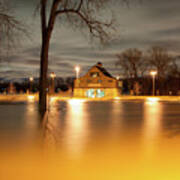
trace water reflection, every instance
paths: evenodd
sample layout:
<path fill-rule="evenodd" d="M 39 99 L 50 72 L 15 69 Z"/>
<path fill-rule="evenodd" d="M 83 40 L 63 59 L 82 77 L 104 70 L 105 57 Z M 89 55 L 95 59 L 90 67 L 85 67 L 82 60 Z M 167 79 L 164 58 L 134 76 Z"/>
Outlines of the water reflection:
<path fill-rule="evenodd" d="M 144 104 L 144 124 L 143 135 L 144 143 L 145 153 L 150 156 L 154 153 L 155 153 L 155 148 L 159 147 L 158 146 L 158 143 L 161 135 L 162 121 L 162 104 L 157 100 L 159 99 L 147 99 L 147 100 Z"/>
<path fill-rule="evenodd" d="M 64 141 L 67 147 L 69 152 L 73 155 L 76 155 L 82 153 L 83 150 L 86 143 L 88 139 L 88 122 L 89 120 L 87 114 L 88 113 L 86 110 L 86 104 L 84 100 L 81 100 L 73 99 L 68 101 L 67 113 L 66 120 L 66 125 L 64 135 Z"/>
<path fill-rule="evenodd" d="M 33 95 L 29 95 L 27 96 L 28 102 L 35 102 L 35 96 Z"/>
<path fill-rule="evenodd" d="M 120 101 L 114 100 L 112 105 L 112 109 L 111 113 L 112 111 L 111 118 L 112 124 L 111 131 L 114 136 L 118 135 L 122 130 L 123 120 L 123 106 L 122 101 Z"/>
<path fill-rule="evenodd" d="M 26 110 L 24 115 L 25 123 L 25 128 L 26 132 L 29 130 L 34 130 L 36 129 L 38 125 L 38 121 L 36 120 L 38 120 L 37 105 L 34 101 L 34 99 L 30 99 L 27 103 Z"/>
<path fill-rule="evenodd" d="M 57 148 L 59 140 L 60 129 L 61 121 L 59 120 L 59 116 L 60 112 L 58 98 L 54 97 L 50 97 L 48 100 L 48 109 L 43 118 L 42 121 L 43 134 L 44 134 L 45 149 L 50 150 L 55 150 Z"/>
<path fill-rule="evenodd" d="M 156 100 L 148 99 L 146 102 L 142 101 L 123 101 L 119 100 L 111 101 L 87 101 L 77 100 L 61 101 L 55 98 L 49 98 L 49 107 L 43 122 L 45 143 L 51 147 L 58 147 L 58 151 L 51 156 L 47 156 L 42 153 L 42 146 L 40 152 L 32 151 L 33 147 L 27 147 L 25 143 L 26 151 L 17 149 L 17 145 L 18 139 L 15 138 L 15 133 L 19 138 L 29 133 L 27 141 L 30 141 L 31 134 L 35 134 L 38 124 L 37 104 L 32 101 L 25 103 L 13 105 L 10 103 L 0 105 L 0 128 L 8 133 L 16 129 L 18 130 L 13 133 L 13 137 L 6 139 L 7 142 L 14 141 L 14 152 L 8 147 L 4 146 L 6 150 L 0 152 L 1 158 L 0 175 L 1 179 L 45 179 L 94 179 L 113 180 L 124 179 L 128 180 L 137 179 L 164 179 L 179 179 L 179 136 L 176 138 L 162 139 L 162 133 L 168 129 L 172 131 L 170 126 L 179 123 L 179 110 L 180 104 L 174 103 L 160 102 Z M 24 132 L 18 134 L 19 130 Z M 47 146 L 43 148 L 48 150 Z"/>

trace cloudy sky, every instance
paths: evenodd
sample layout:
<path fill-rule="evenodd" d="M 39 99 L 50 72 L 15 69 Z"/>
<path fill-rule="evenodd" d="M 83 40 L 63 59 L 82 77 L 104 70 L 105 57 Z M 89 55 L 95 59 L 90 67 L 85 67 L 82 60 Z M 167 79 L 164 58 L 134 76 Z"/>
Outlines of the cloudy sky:
<path fill-rule="evenodd" d="M 49 64 L 49 72 L 54 71 L 59 76 L 65 77 L 74 75 L 74 65 L 80 65 L 82 75 L 89 68 L 100 60 L 104 65 L 113 75 L 117 75 L 119 72 L 113 63 L 116 61 L 115 54 L 120 52 L 128 48 L 140 48 L 141 50 L 145 50 L 149 47 L 155 45 L 160 45 L 166 47 L 172 54 L 180 55 L 180 0 L 143 0 L 143 3 L 131 3 L 129 7 L 125 5 L 121 5 L 118 3 L 112 4 L 112 8 L 115 13 L 118 22 L 116 39 L 111 42 L 108 46 L 104 47 L 100 46 L 96 43 L 90 43 L 88 36 L 84 35 L 79 31 L 75 31 L 69 26 L 57 24 L 51 41 Z M 22 37 L 20 43 L 16 45 L 16 48 L 8 52 L 6 59 L 0 63 L 0 77 L 13 78 L 17 78 L 33 76 L 39 76 L 39 56 L 41 43 L 40 24 L 38 14 L 34 17 L 34 11 L 37 4 L 37 0 L 12 0 L 14 8 L 14 13 L 17 18 L 27 24 L 31 37 L 30 39 Z"/>

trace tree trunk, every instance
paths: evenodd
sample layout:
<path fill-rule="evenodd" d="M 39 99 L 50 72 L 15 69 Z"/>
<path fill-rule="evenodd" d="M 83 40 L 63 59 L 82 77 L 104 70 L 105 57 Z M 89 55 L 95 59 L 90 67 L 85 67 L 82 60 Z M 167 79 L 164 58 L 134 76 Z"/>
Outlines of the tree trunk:
<path fill-rule="evenodd" d="M 52 32 L 54 25 L 56 15 L 55 14 L 59 1 L 54 1 L 52 9 L 50 14 L 50 18 L 48 22 L 48 27 L 46 24 L 46 6 L 47 0 L 41 0 L 41 21 L 42 39 L 41 55 L 40 66 L 40 70 L 39 95 L 39 109 L 42 116 L 44 116 L 45 113 L 47 109 L 47 83 L 48 77 L 47 79 L 48 67 L 48 55 L 50 40 Z"/>
<path fill-rule="evenodd" d="M 44 115 L 45 111 L 46 113 L 47 107 L 47 83 L 48 77 L 47 79 L 48 65 L 48 57 L 49 43 L 49 39 L 46 35 L 46 37 L 43 37 L 41 51 L 40 69 L 40 79 L 39 86 L 40 84 L 39 91 L 39 108 L 41 115 Z"/>

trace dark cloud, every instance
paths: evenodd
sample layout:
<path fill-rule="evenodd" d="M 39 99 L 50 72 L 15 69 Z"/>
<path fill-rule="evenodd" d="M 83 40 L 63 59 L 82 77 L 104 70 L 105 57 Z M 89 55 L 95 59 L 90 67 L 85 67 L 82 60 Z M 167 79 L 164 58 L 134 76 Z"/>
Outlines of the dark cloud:
<path fill-rule="evenodd" d="M 172 53 L 178 55 L 180 51 L 180 10 L 180 0 L 146 0 L 141 3 L 136 2 L 130 3 L 130 6 L 123 5 L 114 0 L 111 6 L 116 14 L 119 26 L 117 28 L 117 36 L 118 38 L 112 41 L 109 46 L 101 47 L 95 43 L 91 45 L 88 36 L 82 36 L 81 31 L 75 31 L 68 26 L 58 25 L 55 29 L 51 41 L 49 57 L 49 71 L 53 71 L 60 76 L 67 76 L 74 75 L 74 66 L 77 64 L 81 65 L 82 74 L 86 72 L 90 67 L 98 61 L 101 61 L 107 69 L 115 75 L 119 72 L 113 63 L 116 61 L 115 54 L 116 54 L 127 48 L 138 48 L 145 50 L 151 46 L 158 45 L 165 47 Z M 40 30 L 40 22 L 38 17 L 33 16 L 35 8 L 38 2 L 37 0 L 13 0 L 15 8 L 15 13 L 18 19 L 25 21 L 30 27 L 32 41 L 23 40 L 21 45 L 18 50 L 10 54 L 8 58 L 0 65 L 0 76 L 15 77 L 27 77 L 31 75 L 38 76 L 41 37 Z"/>
<path fill-rule="evenodd" d="M 179 36 L 180 38 L 180 25 L 176 27 L 171 27 L 166 29 L 162 29 L 154 32 L 153 35 L 156 36 L 165 36 L 167 38 L 173 36 L 174 37 L 178 37 Z"/>

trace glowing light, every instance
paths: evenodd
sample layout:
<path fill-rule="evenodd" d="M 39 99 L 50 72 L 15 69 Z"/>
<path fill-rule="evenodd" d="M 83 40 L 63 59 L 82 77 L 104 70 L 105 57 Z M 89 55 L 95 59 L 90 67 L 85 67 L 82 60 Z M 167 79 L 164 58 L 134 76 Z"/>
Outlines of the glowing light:
<path fill-rule="evenodd" d="M 76 78 L 78 78 L 79 77 L 80 67 L 78 66 L 75 67 L 76 74 Z"/>
<path fill-rule="evenodd" d="M 50 97 L 50 103 L 56 102 L 55 101 L 59 98 L 55 97 Z"/>
<path fill-rule="evenodd" d="M 71 105 L 79 105 L 83 102 L 85 102 L 85 100 L 81 99 L 71 99 L 67 102 Z"/>
<path fill-rule="evenodd" d="M 31 102 L 35 100 L 35 96 L 31 95 L 28 95 L 28 100 Z"/>
<path fill-rule="evenodd" d="M 29 80 L 30 81 L 32 82 L 34 79 L 33 77 L 30 77 Z"/>
<path fill-rule="evenodd" d="M 101 98 L 105 96 L 105 92 L 103 90 L 99 89 L 97 89 L 96 92 L 96 96 L 97 98 Z"/>
<path fill-rule="evenodd" d="M 160 100 L 160 98 L 156 98 L 153 97 L 145 99 L 149 102 L 153 102 L 151 103 L 156 102 Z"/>
<path fill-rule="evenodd" d="M 80 67 L 78 66 L 77 67 L 76 65 L 75 70 L 77 73 L 80 71 Z"/>
<path fill-rule="evenodd" d="M 122 99 L 119 97 L 114 97 L 113 99 L 118 100 Z"/>
<path fill-rule="evenodd" d="M 116 79 L 119 80 L 120 78 L 119 74 L 117 77 L 116 75 Z"/>
<path fill-rule="evenodd" d="M 57 75 L 53 72 L 52 73 L 51 71 L 50 76 L 53 80 L 56 76 Z"/>
<path fill-rule="evenodd" d="M 151 70 L 150 75 L 155 76 L 157 75 L 157 71 L 152 71 Z"/>
<path fill-rule="evenodd" d="M 86 96 L 90 98 L 95 98 L 95 90 L 94 89 L 90 89 L 86 91 Z"/>
<path fill-rule="evenodd" d="M 101 98 L 105 96 L 105 92 L 103 90 L 99 89 L 95 90 L 96 89 L 90 89 L 86 91 L 86 96 L 89 98 Z"/>

